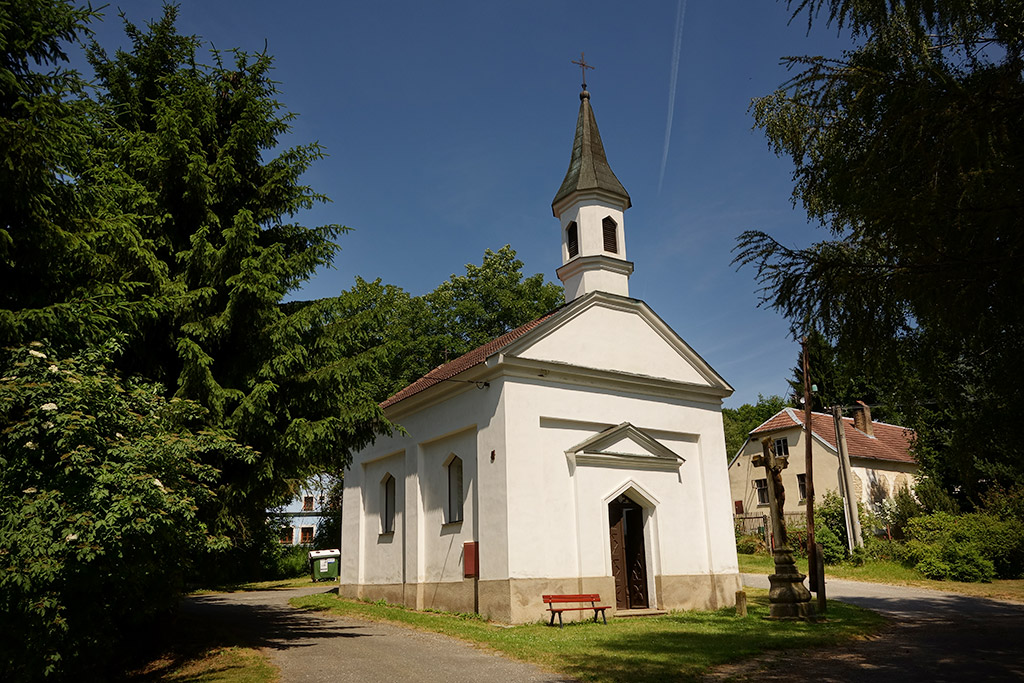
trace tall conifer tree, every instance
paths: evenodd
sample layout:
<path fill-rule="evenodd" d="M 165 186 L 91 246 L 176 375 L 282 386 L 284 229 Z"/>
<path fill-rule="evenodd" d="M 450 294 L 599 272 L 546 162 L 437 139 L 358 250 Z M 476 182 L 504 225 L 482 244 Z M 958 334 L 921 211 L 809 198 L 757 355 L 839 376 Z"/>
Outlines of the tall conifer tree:
<path fill-rule="evenodd" d="M 291 482 L 315 472 L 344 466 L 348 451 L 367 442 L 383 426 L 378 407 L 358 386 L 369 359 L 352 355 L 336 335 L 324 335 L 327 326 L 340 324 L 335 301 L 289 306 L 283 301 L 319 268 L 329 265 L 337 247 L 333 240 L 346 229 L 338 225 L 308 227 L 296 222 L 297 213 L 327 199 L 300 182 L 303 172 L 324 153 L 316 143 L 278 150 L 292 117 L 277 100 L 270 56 L 239 51 L 203 53 L 199 37 L 180 35 L 175 26 L 177 8 L 165 5 L 163 17 L 142 29 L 124 21 L 131 48 L 109 56 L 95 43 L 88 53 L 103 92 L 101 101 L 111 116 L 112 156 L 146 192 L 148 204 L 140 209 L 143 232 L 166 267 L 165 280 L 155 283 L 173 302 L 167 313 L 146 327 L 125 357 L 126 370 L 162 381 L 177 396 L 198 401 L 210 411 L 212 424 L 260 452 L 255 465 L 244 469 L 225 467 L 221 497 L 227 518 L 250 530 L 260 525 L 265 506 L 288 494 Z"/>

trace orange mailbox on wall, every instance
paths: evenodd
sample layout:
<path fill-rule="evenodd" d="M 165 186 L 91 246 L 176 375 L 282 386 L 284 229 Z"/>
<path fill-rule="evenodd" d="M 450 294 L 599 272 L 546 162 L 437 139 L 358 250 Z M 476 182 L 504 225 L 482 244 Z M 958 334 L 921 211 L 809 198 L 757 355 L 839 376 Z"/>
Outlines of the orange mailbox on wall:
<path fill-rule="evenodd" d="M 464 566 L 464 577 L 469 578 L 478 576 L 478 542 L 466 542 L 464 545 L 463 562 Z"/>

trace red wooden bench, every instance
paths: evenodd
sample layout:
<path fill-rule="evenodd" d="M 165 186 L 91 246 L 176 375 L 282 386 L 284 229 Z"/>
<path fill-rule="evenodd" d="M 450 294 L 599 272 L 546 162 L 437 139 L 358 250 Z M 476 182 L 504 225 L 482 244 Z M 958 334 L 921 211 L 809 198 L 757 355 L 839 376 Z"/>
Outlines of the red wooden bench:
<path fill-rule="evenodd" d="M 593 610 L 595 623 L 599 612 L 604 623 L 608 624 L 604 612 L 611 606 L 599 605 L 600 599 L 599 594 L 566 594 L 564 595 L 542 595 L 543 601 L 548 604 L 548 610 L 551 614 L 550 626 L 553 626 L 554 618 L 557 613 L 560 629 L 563 625 L 562 616 L 563 611 L 584 611 Z M 562 605 L 564 604 L 577 604 L 575 607 L 556 607 L 553 605 Z M 590 606 L 579 606 L 580 603 L 590 602 Z"/>

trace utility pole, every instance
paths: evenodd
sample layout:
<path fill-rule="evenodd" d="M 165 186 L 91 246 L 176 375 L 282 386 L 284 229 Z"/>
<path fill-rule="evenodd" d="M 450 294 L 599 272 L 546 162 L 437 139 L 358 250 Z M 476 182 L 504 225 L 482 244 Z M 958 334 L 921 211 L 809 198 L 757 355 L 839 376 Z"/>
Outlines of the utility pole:
<path fill-rule="evenodd" d="M 836 442 L 840 463 L 840 480 L 844 503 L 844 508 L 847 526 L 848 549 L 852 550 L 863 545 L 857 502 L 854 498 L 854 493 L 852 485 L 853 475 L 848 453 L 845 435 L 845 427 L 842 417 L 842 407 L 836 404 L 832 409 L 836 435 Z"/>
<path fill-rule="evenodd" d="M 816 593 L 820 588 L 817 584 L 819 575 L 817 564 L 817 554 L 815 542 L 814 513 L 814 498 L 812 444 L 812 402 L 807 343 L 806 335 L 802 340 L 802 359 L 804 406 L 805 477 L 805 494 L 806 514 L 808 573 L 811 578 L 810 584 Z"/>

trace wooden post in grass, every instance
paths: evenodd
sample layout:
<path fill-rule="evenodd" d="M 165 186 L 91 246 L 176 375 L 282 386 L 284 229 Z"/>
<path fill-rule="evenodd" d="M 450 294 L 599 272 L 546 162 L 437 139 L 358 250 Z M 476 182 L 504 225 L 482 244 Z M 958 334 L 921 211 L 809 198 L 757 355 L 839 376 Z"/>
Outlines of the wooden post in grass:
<path fill-rule="evenodd" d="M 747 617 L 747 596 L 745 591 L 736 591 L 735 598 L 736 596 L 736 615 L 739 617 Z"/>

